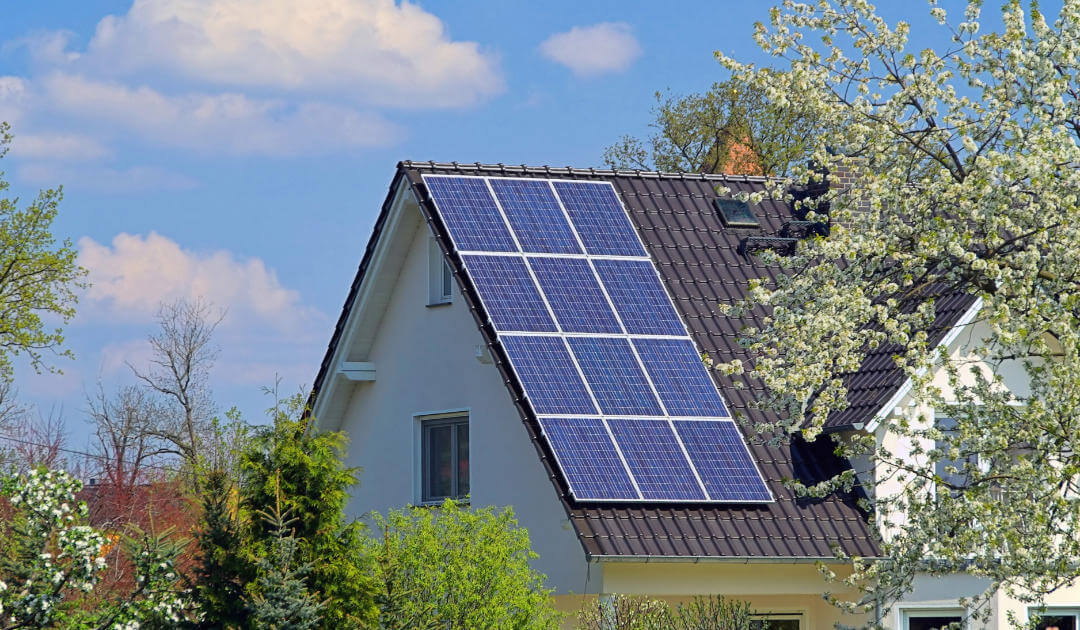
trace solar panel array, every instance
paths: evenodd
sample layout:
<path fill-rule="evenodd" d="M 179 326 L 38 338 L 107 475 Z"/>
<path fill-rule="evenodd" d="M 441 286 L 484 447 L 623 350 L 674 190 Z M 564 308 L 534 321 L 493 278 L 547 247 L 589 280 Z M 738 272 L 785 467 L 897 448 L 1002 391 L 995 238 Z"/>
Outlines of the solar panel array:
<path fill-rule="evenodd" d="M 425 174 L 423 180 L 516 376 L 576 501 L 721 502 L 767 502 L 773 500 L 742 438 L 616 192 L 609 182 L 437 175 Z"/>

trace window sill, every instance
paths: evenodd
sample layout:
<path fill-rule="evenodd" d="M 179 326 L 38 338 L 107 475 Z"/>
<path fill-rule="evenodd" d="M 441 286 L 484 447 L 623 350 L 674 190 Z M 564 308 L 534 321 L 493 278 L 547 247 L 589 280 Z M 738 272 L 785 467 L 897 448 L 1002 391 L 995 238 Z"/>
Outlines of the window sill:
<path fill-rule="evenodd" d="M 452 304 L 452 300 L 443 300 L 445 301 L 431 302 L 425 305 L 429 308 L 433 308 L 437 307 L 448 306 Z"/>
<path fill-rule="evenodd" d="M 444 503 L 445 499 L 440 499 L 436 500 L 422 501 L 415 506 L 417 507 L 426 508 L 439 507 Z M 451 497 L 446 497 L 446 499 L 450 499 L 460 506 L 470 506 L 470 501 L 468 497 L 461 497 L 457 498 Z"/>

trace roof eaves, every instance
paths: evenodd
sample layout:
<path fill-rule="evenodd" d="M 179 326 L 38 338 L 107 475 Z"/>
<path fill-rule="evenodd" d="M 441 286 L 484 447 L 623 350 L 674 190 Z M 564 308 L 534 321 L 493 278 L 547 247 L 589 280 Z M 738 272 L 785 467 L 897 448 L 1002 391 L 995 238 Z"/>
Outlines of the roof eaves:
<path fill-rule="evenodd" d="M 865 430 L 870 433 L 875 432 L 882 422 L 888 415 L 910 392 L 913 386 L 912 378 L 907 378 L 903 384 L 896 392 L 874 415 L 865 425 Z M 947 348 L 955 341 L 965 327 L 973 322 L 983 304 L 982 297 L 977 297 L 938 344 L 937 348 Z M 919 370 L 920 376 L 925 370 Z"/>

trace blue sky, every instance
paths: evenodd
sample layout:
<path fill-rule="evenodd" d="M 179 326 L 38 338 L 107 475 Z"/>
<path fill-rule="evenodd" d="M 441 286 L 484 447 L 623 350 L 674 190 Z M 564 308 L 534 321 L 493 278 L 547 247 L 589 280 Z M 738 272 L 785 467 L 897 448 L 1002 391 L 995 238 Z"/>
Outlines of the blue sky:
<path fill-rule="evenodd" d="M 202 296 L 229 311 L 217 337 L 221 350 L 213 385 L 220 407 L 239 406 L 251 420 L 268 404 L 259 391 L 279 373 L 287 391 L 311 383 L 398 159 L 423 159 L 587 166 L 600 165 L 603 147 L 625 133 L 645 136 L 655 90 L 699 91 L 725 76 L 712 54 L 716 49 L 745 60 L 767 62 L 750 38 L 753 22 L 766 19 L 769 3 L 721 0 L 672 8 L 667 2 L 437 2 L 401 5 L 388 0 L 84 0 L 74 3 L 34 2 L 7 11 L 0 27 L 0 117 L 10 121 L 17 136 L 11 153 L 0 163 L 16 194 L 29 199 L 39 188 L 63 184 L 66 194 L 54 233 L 75 243 L 95 285 L 84 295 L 67 337 L 78 360 L 54 362 L 65 374 L 39 376 L 21 368 L 17 383 L 24 399 L 45 411 L 62 407 L 76 447 L 84 440 L 85 393 L 101 381 L 108 390 L 129 379 L 125 362 L 144 363 L 156 304 L 163 299 Z M 914 12 L 917 25 L 927 10 L 918 2 L 888 5 L 889 13 Z"/>

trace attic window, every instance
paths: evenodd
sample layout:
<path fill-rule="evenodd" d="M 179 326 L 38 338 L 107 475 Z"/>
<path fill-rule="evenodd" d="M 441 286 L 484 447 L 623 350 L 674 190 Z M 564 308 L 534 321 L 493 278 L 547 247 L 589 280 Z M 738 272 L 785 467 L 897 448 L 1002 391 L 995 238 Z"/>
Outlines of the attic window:
<path fill-rule="evenodd" d="M 451 269 L 442 252 L 435 238 L 431 237 L 429 241 L 428 264 L 428 306 L 434 306 L 452 303 L 452 293 L 453 281 Z"/>
<path fill-rule="evenodd" d="M 715 205 L 722 221 L 725 226 L 732 227 L 759 228 L 760 224 L 757 218 L 747 202 L 737 200 L 730 198 L 716 198 Z"/>

